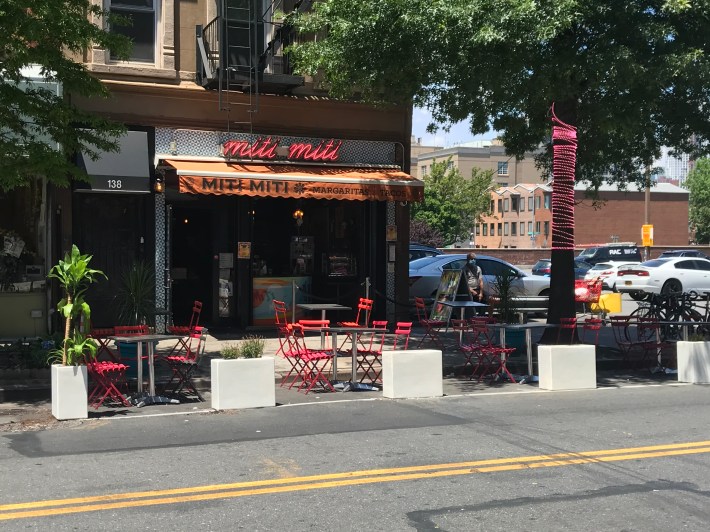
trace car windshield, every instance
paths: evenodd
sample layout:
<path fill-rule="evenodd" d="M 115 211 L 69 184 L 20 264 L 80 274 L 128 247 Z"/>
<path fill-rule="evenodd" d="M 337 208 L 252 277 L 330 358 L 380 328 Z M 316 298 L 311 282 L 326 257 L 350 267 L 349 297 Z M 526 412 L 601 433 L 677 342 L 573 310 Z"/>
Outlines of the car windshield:
<path fill-rule="evenodd" d="M 660 258 L 658 259 L 654 259 L 641 263 L 642 266 L 647 267 L 658 267 L 663 265 L 669 262 L 670 259 L 666 258 L 662 259 Z"/>
<path fill-rule="evenodd" d="M 423 257 L 418 259 L 412 260 L 409 264 L 410 269 L 420 269 L 438 261 L 442 260 L 441 256 L 436 256 L 432 257 Z"/>
<path fill-rule="evenodd" d="M 599 270 L 604 270 L 608 269 L 612 267 L 612 265 L 608 263 L 600 263 L 598 264 L 593 266 L 591 269 L 592 270 L 598 271 Z"/>

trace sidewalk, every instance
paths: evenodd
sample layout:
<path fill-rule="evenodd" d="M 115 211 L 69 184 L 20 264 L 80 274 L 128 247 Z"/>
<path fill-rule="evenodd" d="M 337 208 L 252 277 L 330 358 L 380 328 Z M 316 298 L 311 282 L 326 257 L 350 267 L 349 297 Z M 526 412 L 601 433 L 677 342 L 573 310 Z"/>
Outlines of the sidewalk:
<path fill-rule="evenodd" d="M 51 415 L 49 379 L 33 381 L 13 382 L 0 379 L 0 431 L 29 430 L 39 430 L 56 426 L 68 426 L 69 422 L 57 422 Z M 195 380 L 205 402 L 188 401 L 177 404 L 153 405 L 142 407 L 102 407 L 97 410 L 89 409 L 89 419 L 106 419 L 141 416 L 211 412 L 210 381 L 210 358 L 218 357 L 221 349 L 226 345 L 238 342 L 244 336 L 257 333 L 240 333 L 218 332 L 207 337 L 205 355 L 200 365 L 200 376 Z M 634 371 L 622 367 L 620 354 L 616 350 L 612 331 L 607 326 L 601 331 L 597 353 L 597 374 L 599 387 L 620 387 L 626 385 L 669 383 L 676 383 L 676 375 L 652 374 L 647 370 Z M 503 380 L 495 382 L 469 380 L 466 375 L 462 375 L 465 356 L 454 350 L 447 349 L 443 354 L 443 384 L 445 396 L 498 393 L 527 393 L 540 392 L 537 382 L 513 383 Z M 320 403 L 336 401 L 383 400 L 381 390 L 326 393 L 316 391 L 308 394 L 279 386 L 282 378 L 290 369 L 290 363 L 282 357 L 275 356 L 275 381 L 277 406 Z M 340 355 L 337 361 L 338 372 L 337 380 L 351 380 L 351 357 Z M 266 330 L 257 334 L 265 338 L 265 356 L 273 356 L 279 348 L 279 339 Z M 527 362 L 524 353 L 511 358 L 510 369 L 517 377 L 526 374 Z M 414 328 L 409 348 L 416 348 L 423 333 L 420 328 Z M 156 369 L 156 382 L 168 376 L 166 369 L 158 365 Z M 321 342 L 319 336 L 311 336 L 308 345 L 317 348 Z M 454 333 L 448 332 L 445 339 L 447 343 L 454 343 Z"/>

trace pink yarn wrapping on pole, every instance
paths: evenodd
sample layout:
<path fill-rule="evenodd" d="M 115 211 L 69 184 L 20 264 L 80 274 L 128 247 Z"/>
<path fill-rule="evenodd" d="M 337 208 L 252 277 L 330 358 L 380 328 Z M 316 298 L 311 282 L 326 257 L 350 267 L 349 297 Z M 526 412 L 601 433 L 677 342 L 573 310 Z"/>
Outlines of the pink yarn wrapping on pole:
<path fill-rule="evenodd" d="M 552 227 L 552 249 L 569 250 L 574 250 L 574 193 L 577 139 L 577 131 L 575 127 L 561 121 L 555 114 L 553 104 L 552 109 L 553 135 L 552 133 L 553 144 Z"/>

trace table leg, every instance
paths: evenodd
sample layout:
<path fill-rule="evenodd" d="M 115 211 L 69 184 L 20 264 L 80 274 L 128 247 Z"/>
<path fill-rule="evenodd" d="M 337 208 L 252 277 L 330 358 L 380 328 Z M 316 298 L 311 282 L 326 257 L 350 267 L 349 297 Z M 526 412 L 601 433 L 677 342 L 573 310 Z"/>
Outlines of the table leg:
<path fill-rule="evenodd" d="M 151 397 L 155 397 L 155 387 L 154 364 L 154 346 L 153 342 L 148 342 L 147 348 L 148 350 L 148 358 L 149 380 L 149 392 Z"/>
<path fill-rule="evenodd" d="M 142 363 L 142 342 L 137 342 L 137 346 L 136 350 L 137 354 L 137 390 L 140 394 L 143 390 L 143 386 Z"/>
<path fill-rule="evenodd" d="M 321 350 L 325 350 L 325 332 L 321 332 Z M 321 312 L 321 321 L 324 322 L 325 320 L 326 315 L 326 311 L 323 309 Z"/>
<path fill-rule="evenodd" d="M 351 333 L 352 345 L 352 372 L 351 378 L 352 378 L 351 382 L 354 384 L 357 380 L 356 374 L 357 364 L 357 335 L 356 331 Z"/>
<path fill-rule="evenodd" d="M 461 346 L 463 342 L 463 328 L 462 326 L 459 330 L 459 346 Z M 460 319 L 462 323 L 463 323 L 465 311 L 465 307 L 461 307 L 460 310 Z"/>
<path fill-rule="evenodd" d="M 532 345 L 532 332 L 530 328 L 526 328 L 525 333 L 527 353 L 528 374 L 531 378 L 533 375 L 533 368 Z"/>
<path fill-rule="evenodd" d="M 332 359 L 332 363 L 333 381 L 337 381 L 337 354 L 338 356 L 337 349 L 337 332 L 332 332 L 332 338 L 331 336 L 333 356 Z"/>

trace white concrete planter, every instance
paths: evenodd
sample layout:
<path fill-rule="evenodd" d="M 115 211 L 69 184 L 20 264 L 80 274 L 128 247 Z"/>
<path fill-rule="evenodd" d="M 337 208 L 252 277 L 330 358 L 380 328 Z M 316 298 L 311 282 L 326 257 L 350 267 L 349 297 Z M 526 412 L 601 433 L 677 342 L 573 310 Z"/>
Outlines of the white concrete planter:
<path fill-rule="evenodd" d="M 382 368 L 383 396 L 391 398 L 443 397 L 443 369 L 442 352 L 438 350 L 396 350 L 394 351 L 382 351 Z"/>
<path fill-rule="evenodd" d="M 88 378 L 86 366 L 65 366 L 57 364 L 51 366 L 52 415 L 58 420 L 79 419 L 88 418 Z"/>
<path fill-rule="evenodd" d="M 597 388 L 595 345 L 538 345 L 538 354 L 539 388 L 547 390 L 561 390 L 592 389 Z"/>
<path fill-rule="evenodd" d="M 253 359 L 211 359 L 211 394 L 212 408 L 218 410 L 251 408 L 275 406 L 275 362 L 273 356 Z"/>
<path fill-rule="evenodd" d="M 677 359 L 678 381 L 692 383 L 710 383 L 710 342 L 698 341 L 680 341 L 676 343 L 677 351 Z"/>

